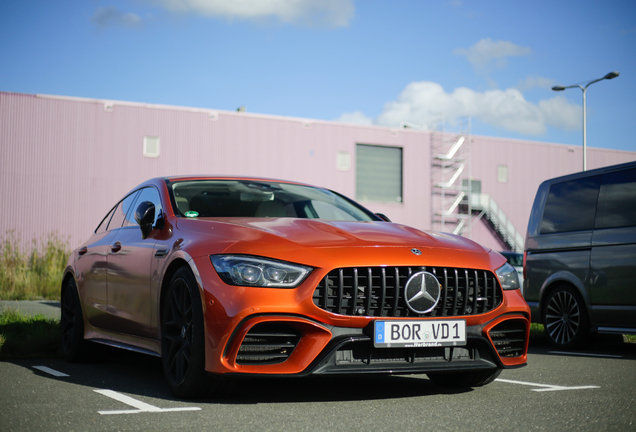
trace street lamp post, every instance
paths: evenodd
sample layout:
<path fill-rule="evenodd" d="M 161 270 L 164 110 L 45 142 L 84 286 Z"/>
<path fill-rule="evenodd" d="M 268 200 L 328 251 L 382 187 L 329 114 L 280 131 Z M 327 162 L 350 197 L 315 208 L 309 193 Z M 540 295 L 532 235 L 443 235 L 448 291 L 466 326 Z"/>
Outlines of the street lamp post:
<path fill-rule="evenodd" d="M 615 78 L 619 76 L 619 72 L 614 71 L 609 73 L 602 78 L 596 79 L 586 83 L 584 87 L 579 84 L 568 86 L 556 86 L 552 87 L 552 91 L 562 91 L 569 88 L 573 88 L 577 87 L 581 89 L 583 93 L 583 171 L 586 171 L 586 91 L 589 86 L 594 83 L 607 79 L 611 79 Z"/>

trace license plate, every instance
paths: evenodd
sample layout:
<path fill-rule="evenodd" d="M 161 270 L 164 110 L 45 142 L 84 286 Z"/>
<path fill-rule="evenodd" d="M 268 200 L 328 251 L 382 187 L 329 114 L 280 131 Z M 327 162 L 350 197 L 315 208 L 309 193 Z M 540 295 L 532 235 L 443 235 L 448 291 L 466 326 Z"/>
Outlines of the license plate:
<path fill-rule="evenodd" d="M 430 347 L 453 346 L 461 346 L 466 344 L 466 324 L 465 320 L 424 320 L 420 321 L 375 321 L 374 332 L 374 346 L 381 348 L 406 347 Z"/>

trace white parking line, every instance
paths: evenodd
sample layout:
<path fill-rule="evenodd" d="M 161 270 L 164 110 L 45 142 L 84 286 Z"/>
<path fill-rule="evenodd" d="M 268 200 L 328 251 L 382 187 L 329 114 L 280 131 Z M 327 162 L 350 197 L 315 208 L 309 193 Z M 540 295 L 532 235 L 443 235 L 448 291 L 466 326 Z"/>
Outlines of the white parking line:
<path fill-rule="evenodd" d="M 98 411 L 98 413 L 103 415 L 118 414 L 131 414 L 149 412 L 163 412 L 186 411 L 192 411 L 201 410 L 200 407 L 163 408 L 161 408 L 151 405 L 114 391 L 110 390 L 93 390 L 96 392 L 121 402 L 125 404 L 137 408 L 133 410 L 122 410 Z"/>
<path fill-rule="evenodd" d="M 32 366 L 33 368 L 57 377 L 67 377 L 70 375 L 55 370 L 45 366 Z"/>
<path fill-rule="evenodd" d="M 598 357 L 615 358 L 623 358 L 623 356 L 619 355 L 600 354 L 588 353 L 565 352 L 557 351 L 548 351 L 548 353 L 553 354 L 565 355 L 584 356 Z"/>
<path fill-rule="evenodd" d="M 536 387 L 542 387 L 537 389 L 530 389 L 533 391 L 540 392 L 553 391 L 572 390 L 591 389 L 600 388 L 600 386 L 570 386 L 572 387 L 554 385 L 535 383 L 503 379 L 498 378 L 496 381 L 514 384 L 524 385 Z"/>

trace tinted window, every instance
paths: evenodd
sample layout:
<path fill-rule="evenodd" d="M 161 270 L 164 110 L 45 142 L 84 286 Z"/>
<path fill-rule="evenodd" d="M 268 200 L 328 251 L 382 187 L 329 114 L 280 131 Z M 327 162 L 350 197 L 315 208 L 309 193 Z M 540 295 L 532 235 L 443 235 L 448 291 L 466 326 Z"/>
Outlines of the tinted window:
<path fill-rule="evenodd" d="M 153 222 L 153 226 L 155 225 L 157 220 L 161 215 L 162 211 L 162 207 L 161 202 L 158 191 L 152 187 L 148 187 L 141 190 L 133 208 L 128 214 L 124 223 L 124 226 L 132 225 L 136 226 L 137 224 L 135 217 L 136 208 L 143 202 L 146 201 L 152 202 L 155 206 L 155 218 Z"/>
<path fill-rule="evenodd" d="M 541 234 L 585 230 L 593 229 L 600 182 L 600 175 L 591 177 L 553 184 L 550 188 L 546 202 L 541 227 Z"/>
<path fill-rule="evenodd" d="M 515 267 L 522 267 L 523 265 L 523 254 L 519 253 L 502 252 L 501 254 L 506 258 L 508 263 Z"/>
<path fill-rule="evenodd" d="M 101 233 L 106 231 L 115 208 L 114 208 L 109 211 L 109 212 L 103 219 L 102 221 L 95 231 L 95 233 Z"/>
<path fill-rule="evenodd" d="M 134 199 L 138 192 L 136 191 L 129 195 L 117 205 L 113 215 L 107 229 L 110 230 L 120 228 L 125 220 L 128 213 L 129 212 L 134 201 Z"/>
<path fill-rule="evenodd" d="M 610 173 L 603 175 L 602 180 L 599 197 L 595 228 L 606 228 L 615 227 L 636 226 L 636 203 L 634 202 L 636 198 L 636 169 L 627 170 Z"/>
<path fill-rule="evenodd" d="M 170 189 L 181 215 L 188 217 L 277 217 L 322 218 L 363 221 L 377 220 L 373 214 L 346 198 L 328 190 L 301 185 L 265 181 L 239 180 L 197 180 L 173 182 Z"/>

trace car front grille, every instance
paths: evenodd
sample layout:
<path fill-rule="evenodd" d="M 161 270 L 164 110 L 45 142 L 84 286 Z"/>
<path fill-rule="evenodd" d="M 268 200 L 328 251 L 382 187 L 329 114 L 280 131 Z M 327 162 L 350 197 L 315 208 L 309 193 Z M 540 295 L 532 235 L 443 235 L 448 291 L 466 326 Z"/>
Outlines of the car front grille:
<path fill-rule="evenodd" d="M 489 333 L 491 339 L 500 357 L 520 357 L 524 352 L 526 341 L 526 325 L 525 321 L 519 320 L 507 320 L 495 326 Z"/>
<path fill-rule="evenodd" d="M 395 317 L 448 317 L 480 314 L 488 312 L 499 306 L 502 300 L 502 292 L 495 275 L 491 271 L 457 268 L 435 267 L 359 267 L 334 269 L 323 278 L 313 293 L 313 301 L 316 306 L 331 313 L 354 316 Z M 407 307 L 404 295 L 404 287 L 410 276 L 418 271 L 425 271 L 433 274 L 441 284 L 442 289 L 438 304 L 430 311 L 423 314 L 416 313 Z"/>
<path fill-rule="evenodd" d="M 281 363 L 287 360 L 300 340 L 300 336 L 296 330 L 286 325 L 263 323 L 257 325 L 250 329 L 244 338 L 238 352 L 236 359 L 236 364 L 274 364 Z"/>

